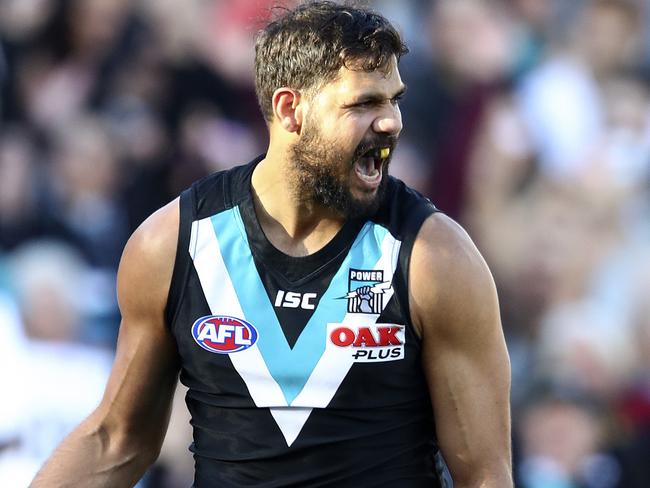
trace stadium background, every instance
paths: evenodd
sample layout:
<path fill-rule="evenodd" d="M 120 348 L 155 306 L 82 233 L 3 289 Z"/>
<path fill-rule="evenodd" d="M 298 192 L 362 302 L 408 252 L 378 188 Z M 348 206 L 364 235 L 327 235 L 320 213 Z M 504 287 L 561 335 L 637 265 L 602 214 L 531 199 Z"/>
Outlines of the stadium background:
<path fill-rule="evenodd" d="M 646 0 L 480 0 L 384 1 L 369 2 L 398 24 L 413 51 L 402 62 L 402 76 L 410 88 L 402 106 L 405 128 L 391 171 L 430 197 L 441 208 L 468 228 L 493 270 L 499 288 L 503 321 L 514 368 L 512 397 L 517 485 L 526 488 L 647 488 L 650 484 L 650 98 L 648 79 L 650 55 L 650 3 Z M 63 435 L 98 403 L 110 365 L 119 318 L 114 293 L 116 266 L 125 240 L 143 219 L 201 175 L 247 161 L 263 150 L 267 139 L 252 87 L 252 38 L 273 3 L 261 0 L 2 0 L 0 12 L 0 486 L 23 487 Z M 187 422 L 180 397 L 161 459 L 141 483 L 140 487 L 187 487 L 192 473 Z"/>

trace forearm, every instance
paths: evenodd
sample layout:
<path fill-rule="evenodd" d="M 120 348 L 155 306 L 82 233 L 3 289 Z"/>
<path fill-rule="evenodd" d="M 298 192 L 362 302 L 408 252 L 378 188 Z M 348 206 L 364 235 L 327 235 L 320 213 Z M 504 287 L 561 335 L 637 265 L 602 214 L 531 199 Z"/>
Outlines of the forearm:
<path fill-rule="evenodd" d="M 453 475 L 454 484 L 454 488 L 511 488 L 514 486 L 513 482 L 511 469 L 509 467 L 509 462 L 501 468 L 503 469 L 498 469 L 494 466 L 490 468 L 490 471 L 477 476 L 459 476 Z"/>
<path fill-rule="evenodd" d="M 104 427 L 94 427 L 87 420 L 68 436 L 58 447 L 39 472 L 29 488 L 45 488 L 82 487 L 87 488 L 116 486 L 127 487 L 135 485 L 155 458 L 149 449 L 141 449 L 124 441 L 124 437 L 112 434 Z"/>

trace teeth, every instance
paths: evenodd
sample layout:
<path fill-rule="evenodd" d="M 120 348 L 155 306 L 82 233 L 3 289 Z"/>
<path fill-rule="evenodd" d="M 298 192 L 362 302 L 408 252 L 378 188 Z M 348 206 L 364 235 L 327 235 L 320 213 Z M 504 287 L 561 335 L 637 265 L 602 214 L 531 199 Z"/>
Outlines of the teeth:
<path fill-rule="evenodd" d="M 380 158 L 382 159 L 386 159 L 390 154 L 390 148 L 386 147 L 380 149 Z"/>

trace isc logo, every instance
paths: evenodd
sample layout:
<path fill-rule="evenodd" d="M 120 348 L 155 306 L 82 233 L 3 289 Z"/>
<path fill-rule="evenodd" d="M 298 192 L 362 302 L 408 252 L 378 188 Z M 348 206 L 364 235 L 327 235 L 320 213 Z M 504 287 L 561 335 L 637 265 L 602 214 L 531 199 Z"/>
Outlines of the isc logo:
<path fill-rule="evenodd" d="M 351 326 L 340 324 L 328 324 L 328 335 L 329 339 L 327 347 L 334 348 L 347 348 L 355 362 L 379 362 L 403 359 L 405 338 L 403 325 L 387 324 L 374 324 L 370 326 Z"/>
<path fill-rule="evenodd" d="M 258 337 L 258 333 L 255 327 L 251 324 L 241 319 L 227 316 L 206 316 L 198 319 L 192 326 L 192 336 L 199 346 L 211 352 L 221 354 L 228 354 L 241 351 L 250 347 L 256 343 Z"/>
<path fill-rule="evenodd" d="M 274 303 L 275 307 L 290 308 L 300 308 L 308 310 L 314 310 L 316 305 L 312 302 L 317 298 L 317 293 L 309 293 L 287 292 L 279 289 Z"/>

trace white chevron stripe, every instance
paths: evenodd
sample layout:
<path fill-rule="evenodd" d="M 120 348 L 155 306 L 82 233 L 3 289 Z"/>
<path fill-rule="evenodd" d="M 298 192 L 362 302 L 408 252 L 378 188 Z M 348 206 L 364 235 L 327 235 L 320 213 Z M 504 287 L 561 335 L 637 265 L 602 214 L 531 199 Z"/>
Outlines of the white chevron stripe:
<path fill-rule="evenodd" d="M 270 407 L 271 412 L 289 447 L 294 442 L 312 411 L 312 407 L 326 407 L 331 400 L 353 364 L 349 351 L 342 348 L 326 348 L 305 386 L 289 407 L 281 389 L 270 373 L 258 347 L 254 345 L 246 350 L 229 354 L 232 364 L 244 381 L 254 402 L 257 407 Z M 193 222 L 192 226 L 189 251 L 200 280 L 204 294 L 213 315 L 228 315 L 246 320 L 221 254 L 218 240 L 210 218 Z M 384 270 L 384 279 L 388 281 L 392 279 L 397 263 L 401 243 L 387 233 L 381 244 L 382 254 L 374 269 Z M 348 314 L 343 319 L 343 324 L 370 325 L 375 323 L 379 314 Z M 394 293 L 391 287 L 383 295 L 384 308 Z"/>

